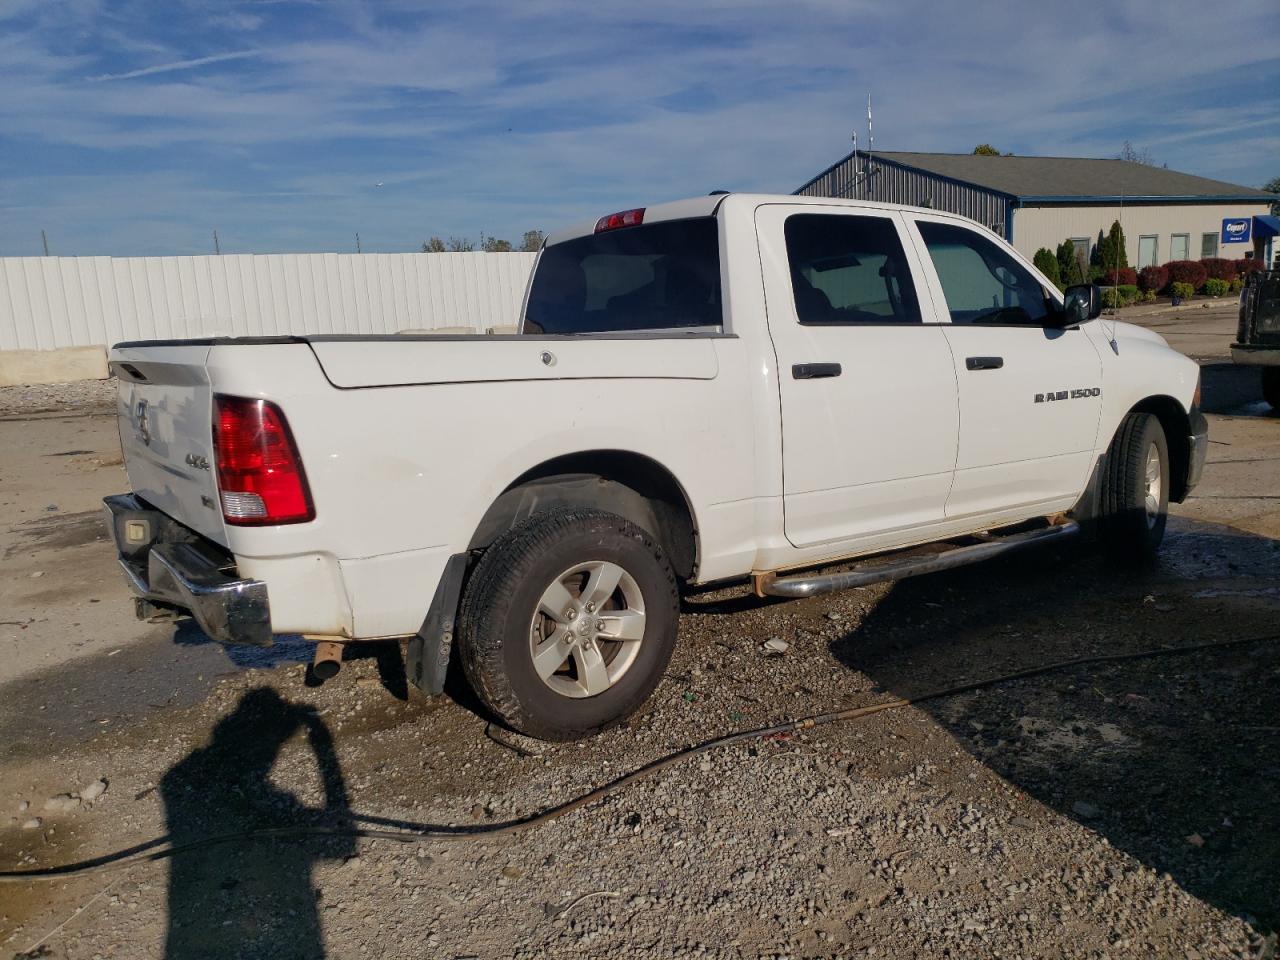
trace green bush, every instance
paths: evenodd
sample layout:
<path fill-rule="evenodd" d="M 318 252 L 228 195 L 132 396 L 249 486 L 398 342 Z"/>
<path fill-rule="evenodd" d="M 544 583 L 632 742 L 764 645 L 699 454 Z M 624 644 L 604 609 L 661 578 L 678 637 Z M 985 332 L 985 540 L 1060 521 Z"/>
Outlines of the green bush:
<path fill-rule="evenodd" d="M 1077 283 L 1083 282 L 1084 276 L 1081 261 L 1076 257 L 1075 246 L 1070 239 L 1062 241 L 1057 250 L 1057 258 L 1059 265 L 1059 280 L 1065 286 Z"/>
<path fill-rule="evenodd" d="M 1140 290 L 1138 295 L 1137 302 L 1146 303 L 1154 302 L 1156 295 L 1155 291 L 1151 290 Z"/>
<path fill-rule="evenodd" d="M 1206 295 L 1213 297 L 1220 297 L 1227 293 L 1229 289 L 1229 282 L 1225 280 L 1214 278 L 1209 278 L 1203 286 L 1203 290 Z"/>
<path fill-rule="evenodd" d="M 1102 303 L 1104 307 L 1114 309 L 1125 306 L 1126 302 L 1123 294 L 1119 288 L 1111 287 L 1102 288 Z"/>
<path fill-rule="evenodd" d="M 1040 248 L 1034 253 L 1033 262 L 1034 266 L 1044 274 L 1046 278 L 1056 285 L 1061 281 L 1060 267 L 1056 254 L 1047 248 Z"/>
<path fill-rule="evenodd" d="M 1234 293 L 1238 293 L 1243 287 L 1243 282 L 1238 278 L 1229 281 L 1229 292 Z"/>
<path fill-rule="evenodd" d="M 1194 295 L 1195 289 L 1190 283 L 1182 282 L 1174 282 L 1171 286 L 1171 292 L 1173 296 L 1185 300 L 1189 299 Z"/>

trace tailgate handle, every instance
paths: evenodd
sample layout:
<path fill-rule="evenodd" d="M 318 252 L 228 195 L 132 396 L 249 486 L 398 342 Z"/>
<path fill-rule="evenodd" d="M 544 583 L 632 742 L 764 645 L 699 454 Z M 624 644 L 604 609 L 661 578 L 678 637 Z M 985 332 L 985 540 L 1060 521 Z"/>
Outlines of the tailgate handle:
<path fill-rule="evenodd" d="M 792 366 L 793 379 L 806 379 L 827 378 L 840 376 L 842 372 L 841 364 L 832 362 L 798 363 Z"/>
<path fill-rule="evenodd" d="M 1004 361 L 1002 357 L 996 356 L 980 356 L 966 358 L 966 368 L 971 371 L 989 370 L 1002 369 Z"/>

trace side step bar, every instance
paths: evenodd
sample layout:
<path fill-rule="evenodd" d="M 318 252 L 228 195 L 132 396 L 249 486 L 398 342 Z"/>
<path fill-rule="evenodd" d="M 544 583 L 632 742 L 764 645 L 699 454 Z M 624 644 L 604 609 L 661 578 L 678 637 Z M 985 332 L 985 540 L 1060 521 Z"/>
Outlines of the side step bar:
<path fill-rule="evenodd" d="M 910 557 L 827 575 L 778 577 L 774 572 L 753 574 L 753 588 L 757 596 L 773 596 L 791 598 L 801 598 L 831 593 L 880 582 L 893 581 L 954 568 L 981 561 L 1030 546 L 1073 536 L 1079 532 L 1079 523 L 1069 520 L 1049 527 L 1016 534 L 923 557 Z"/>

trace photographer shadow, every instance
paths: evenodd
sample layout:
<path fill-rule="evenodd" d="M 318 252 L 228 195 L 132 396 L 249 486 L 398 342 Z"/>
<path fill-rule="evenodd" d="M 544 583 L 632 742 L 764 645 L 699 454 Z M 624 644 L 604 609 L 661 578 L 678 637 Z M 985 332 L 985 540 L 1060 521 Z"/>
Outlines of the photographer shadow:
<path fill-rule="evenodd" d="M 245 693 L 234 711 L 216 724 L 209 744 L 190 753 L 166 772 L 159 786 L 172 843 L 177 846 L 212 837 L 261 828 L 308 826 L 340 827 L 351 823 L 346 789 L 330 731 L 310 706 L 289 703 L 268 687 Z M 182 853 L 170 860 L 167 931 L 164 956 L 170 960 L 221 960 L 232 957 L 315 958 L 326 955 L 319 918 L 320 894 L 310 880 L 314 864 L 325 859 L 344 859 L 355 854 L 352 837 L 230 841 Z M 277 788 L 270 775 L 289 740 L 303 733 L 318 768 L 323 804 L 319 808 L 306 805 L 296 794 Z"/>

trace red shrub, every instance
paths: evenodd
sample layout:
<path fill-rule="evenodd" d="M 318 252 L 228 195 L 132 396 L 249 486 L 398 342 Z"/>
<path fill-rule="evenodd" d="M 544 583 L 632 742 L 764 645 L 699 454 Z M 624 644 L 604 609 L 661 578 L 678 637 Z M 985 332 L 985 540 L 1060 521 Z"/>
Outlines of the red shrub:
<path fill-rule="evenodd" d="M 1138 271 L 1137 284 L 1142 291 L 1158 292 L 1164 289 L 1169 281 L 1168 270 L 1163 266 L 1147 266 Z"/>
<path fill-rule="evenodd" d="M 1216 258 L 1204 258 L 1198 262 L 1206 269 L 1208 278 L 1224 280 L 1228 282 L 1237 278 L 1238 272 L 1238 261 L 1232 259 Z"/>
<path fill-rule="evenodd" d="M 1138 283 L 1137 271 L 1129 267 L 1110 267 L 1105 270 L 1098 283 L 1110 286 L 1135 285 Z"/>
<path fill-rule="evenodd" d="M 1238 277 L 1242 280 L 1252 273 L 1259 271 L 1263 269 L 1263 262 L 1259 259 L 1250 258 L 1233 261 L 1236 265 Z"/>
<path fill-rule="evenodd" d="M 1182 261 L 1170 261 L 1165 265 L 1170 283 L 1187 283 L 1197 290 L 1203 285 L 1208 276 L 1206 268 L 1196 261 L 1186 260 Z"/>

